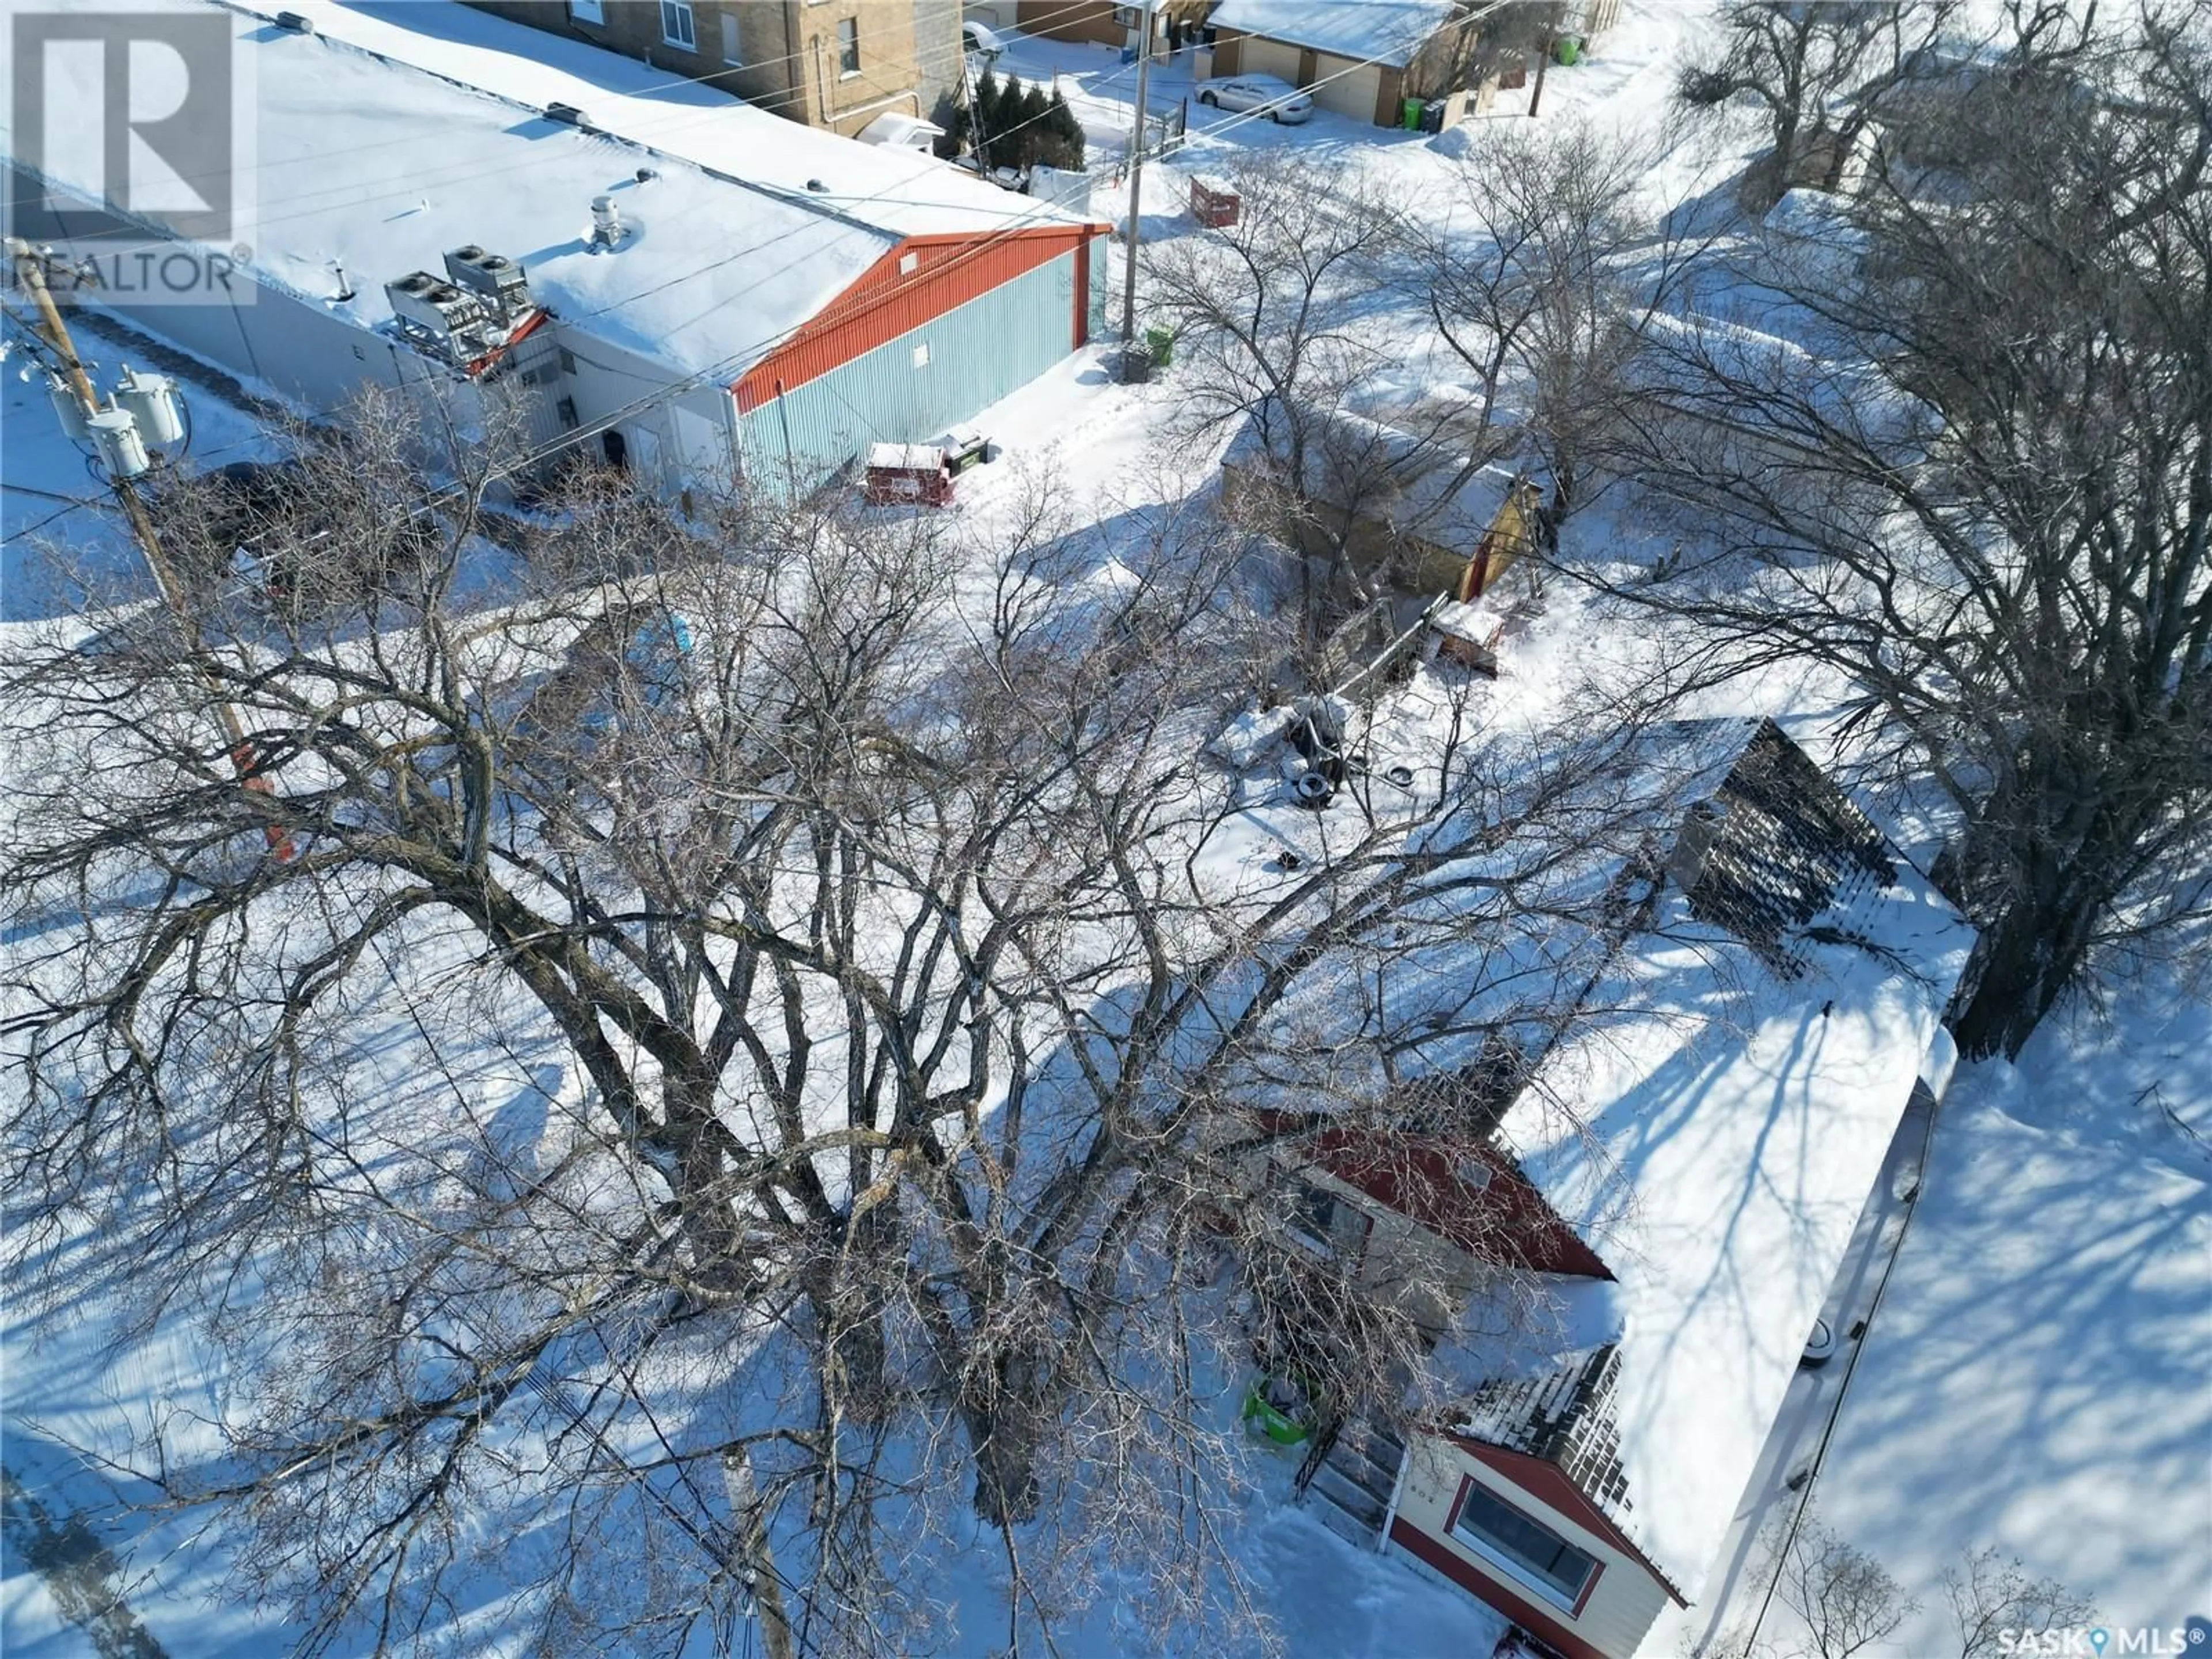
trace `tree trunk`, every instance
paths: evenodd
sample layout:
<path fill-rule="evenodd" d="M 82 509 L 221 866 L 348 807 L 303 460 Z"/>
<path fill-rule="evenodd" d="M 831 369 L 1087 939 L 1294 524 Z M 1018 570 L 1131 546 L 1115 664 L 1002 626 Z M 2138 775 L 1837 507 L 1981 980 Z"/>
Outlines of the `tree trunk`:
<path fill-rule="evenodd" d="M 2080 969 L 2087 951 L 2090 927 L 2100 906 L 2063 892 L 2040 903 L 2023 897 L 1992 924 L 1978 947 L 1980 976 L 1968 1001 L 1954 1022 L 1954 1036 L 1963 1057 L 2016 1059 L 2027 1037 L 2056 1005 Z"/>
<path fill-rule="evenodd" d="M 759 1498 L 747 1457 L 741 1450 L 725 1454 L 723 1463 L 726 1492 L 731 1505 L 737 1569 L 750 1593 L 761 1637 L 762 1648 L 768 1659 L 795 1659 L 796 1649 L 781 1594 L 781 1581 L 774 1562 L 765 1509 Z"/>
<path fill-rule="evenodd" d="M 1987 918 L 1976 951 L 1974 989 L 1952 1024 L 1962 1056 L 2016 1058 L 2028 1037 L 2078 976 L 2091 951 L 2099 919 L 2116 899 L 2129 854 L 2144 829 L 2140 812 L 2108 805 L 2118 785 L 2112 778 L 2085 778 L 2063 769 L 2057 778 L 1993 802 L 1966 844 L 1964 868 L 1993 875 L 1987 899 L 1978 904 L 1971 889 L 1966 896 L 1970 914 Z M 2050 811 L 2039 814 L 2022 805 L 2030 801 L 2051 803 Z M 2071 836 L 2064 833 L 2069 816 L 2075 817 Z M 2100 803 L 2085 813 L 2081 802 Z"/>
<path fill-rule="evenodd" d="M 970 1401 L 964 1411 L 975 1450 L 976 1477 L 974 1501 L 977 1512 L 1000 1528 L 1029 1520 L 1035 1516 L 1041 1498 L 1038 1455 L 1047 1417 L 1043 1361 L 1018 1352 L 1001 1355 L 985 1371 L 991 1380 L 988 1398 Z"/>
<path fill-rule="evenodd" d="M 893 1250 L 902 1249 L 895 1218 L 887 1204 L 869 1208 L 851 1224 L 852 1240 L 832 1242 L 823 1261 L 809 1273 L 809 1290 L 821 1336 L 820 1358 L 825 1395 L 839 1413 L 863 1423 L 880 1423 L 889 1410 L 888 1358 L 884 1325 L 890 1303 L 884 1266 Z"/>
<path fill-rule="evenodd" d="M 1040 1502 L 1041 1486 L 1036 1466 L 1038 1440 L 1035 1414 L 1019 1408 L 970 1415 L 971 1434 L 975 1437 L 976 1475 L 974 1501 L 976 1511 L 994 1526 L 1005 1527 L 1033 1519 Z"/>

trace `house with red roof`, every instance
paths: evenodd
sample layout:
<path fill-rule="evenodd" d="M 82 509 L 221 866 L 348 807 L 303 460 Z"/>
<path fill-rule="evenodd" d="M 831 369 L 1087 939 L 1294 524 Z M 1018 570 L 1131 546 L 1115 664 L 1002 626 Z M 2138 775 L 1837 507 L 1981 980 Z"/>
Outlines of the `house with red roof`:
<path fill-rule="evenodd" d="M 1648 860 L 1615 878 L 1635 899 L 1570 1011 L 1542 1030 L 1492 1028 L 1470 1052 L 1401 1082 L 1382 1117 L 1266 1109 L 1270 1189 L 1287 1193 L 1279 1248 L 1412 1313 L 1425 1334 L 1425 1374 L 1402 1412 L 1364 1410 L 1318 1424 L 1297 1485 L 1327 1523 L 1498 1608 L 1533 1643 L 1574 1659 L 1628 1659 L 1667 1604 L 1696 1605 L 1909 1101 L 1946 1081 L 1949 1048 L 1940 1022 L 1973 936 L 1956 909 L 1776 725 L 1734 720 L 1674 728 L 1692 759 L 1658 803 Z"/>

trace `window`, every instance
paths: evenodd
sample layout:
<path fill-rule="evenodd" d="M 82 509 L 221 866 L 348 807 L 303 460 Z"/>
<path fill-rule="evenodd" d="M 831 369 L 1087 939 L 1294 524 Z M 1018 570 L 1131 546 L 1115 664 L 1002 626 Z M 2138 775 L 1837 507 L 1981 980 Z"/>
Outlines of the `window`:
<path fill-rule="evenodd" d="M 918 270 L 920 261 L 918 252 L 908 252 L 902 255 L 898 267 L 901 274 L 912 274 Z"/>
<path fill-rule="evenodd" d="M 1300 1181 L 1290 1188 L 1288 1221 L 1291 1236 L 1320 1256 L 1334 1257 L 1345 1251 L 1356 1257 L 1364 1242 L 1370 1219 L 1358 1206 L 1342 1200 L 1322 1188 Z"/>
<path fill-rule="evenodd" d="M 912 359 L 912 366 L 917 369 L 926 368 L 930 362 L 930 348 L 927 342 L 918 343 L 913 348 Z"/>
<path fill-rule="evenodd" d="M 1124 28 L 1133 29 L 1139 27 L 1143 19 L 1144 9 L 1141 5 L 1119 4 L 1112 8 L 1112 19 L 1115 25 Z"/>
<path fill-rule="evenodd" d="M 688 51 L 696 51 L 696 40 L 692 7 L 688 0 L 660 0 L 660 12 L 665 42 Z"/>
<path fill-rule="evenodd" d="M 1563 1607 L 1572 1610 L 1597 1570 L 1596 1559 L 1525 1515 L 1482 1486 L 1469 1480 L 1464 1486 L 1451 1528 L 1459 1539 Z"/>
<path fill-rule="evenodd" d="M 857 19 L 849 17 L 840 21 L 837 26 L 839 66 L 841 76 L 855 76 L 860 71 Z"/>
<path fill-rule="evenodd" d="M 568 10 L 572 22 L 599 26 L 605 23 L 604 0 L 568 0 Z"/>
<path fill-rule="evenodd" d="M 743 64 L 738 16 L 733 10 L 724 9 L 720 19 L 723 62 L 728 64 L 739 67 Z"/>

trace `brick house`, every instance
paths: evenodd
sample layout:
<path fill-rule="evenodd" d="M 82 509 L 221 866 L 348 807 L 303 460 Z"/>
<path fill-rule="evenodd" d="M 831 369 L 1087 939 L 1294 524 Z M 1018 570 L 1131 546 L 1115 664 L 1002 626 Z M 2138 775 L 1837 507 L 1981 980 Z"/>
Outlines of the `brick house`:
<path fill-rule="evenodd" d="M 467 0 L 467 3 L 525 25 L 593 44 L 733 94 L 788 119 L 851 137 L 884 112 L 902 112 L 928 119 L 957 98 L 962 70 L 959 0 Z"/>

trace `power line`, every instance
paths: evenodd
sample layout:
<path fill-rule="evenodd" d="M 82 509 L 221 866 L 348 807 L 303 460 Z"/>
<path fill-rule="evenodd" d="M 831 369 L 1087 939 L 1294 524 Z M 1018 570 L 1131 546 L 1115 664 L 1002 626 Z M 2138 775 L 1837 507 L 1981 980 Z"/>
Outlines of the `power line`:
<path fill-rule="evenodd" d="M 91 498 L 63 498 L 69 500 L 70 504 L 31 525 L 0 538 L 0 544 L 5 544 L 33 534 L 59 520 L 83 508 L 89 507 L 97 510 L 115 511 L 110 504 Z M 20 486 L 11 485 L 8 489 L 20 489 Z"/>

